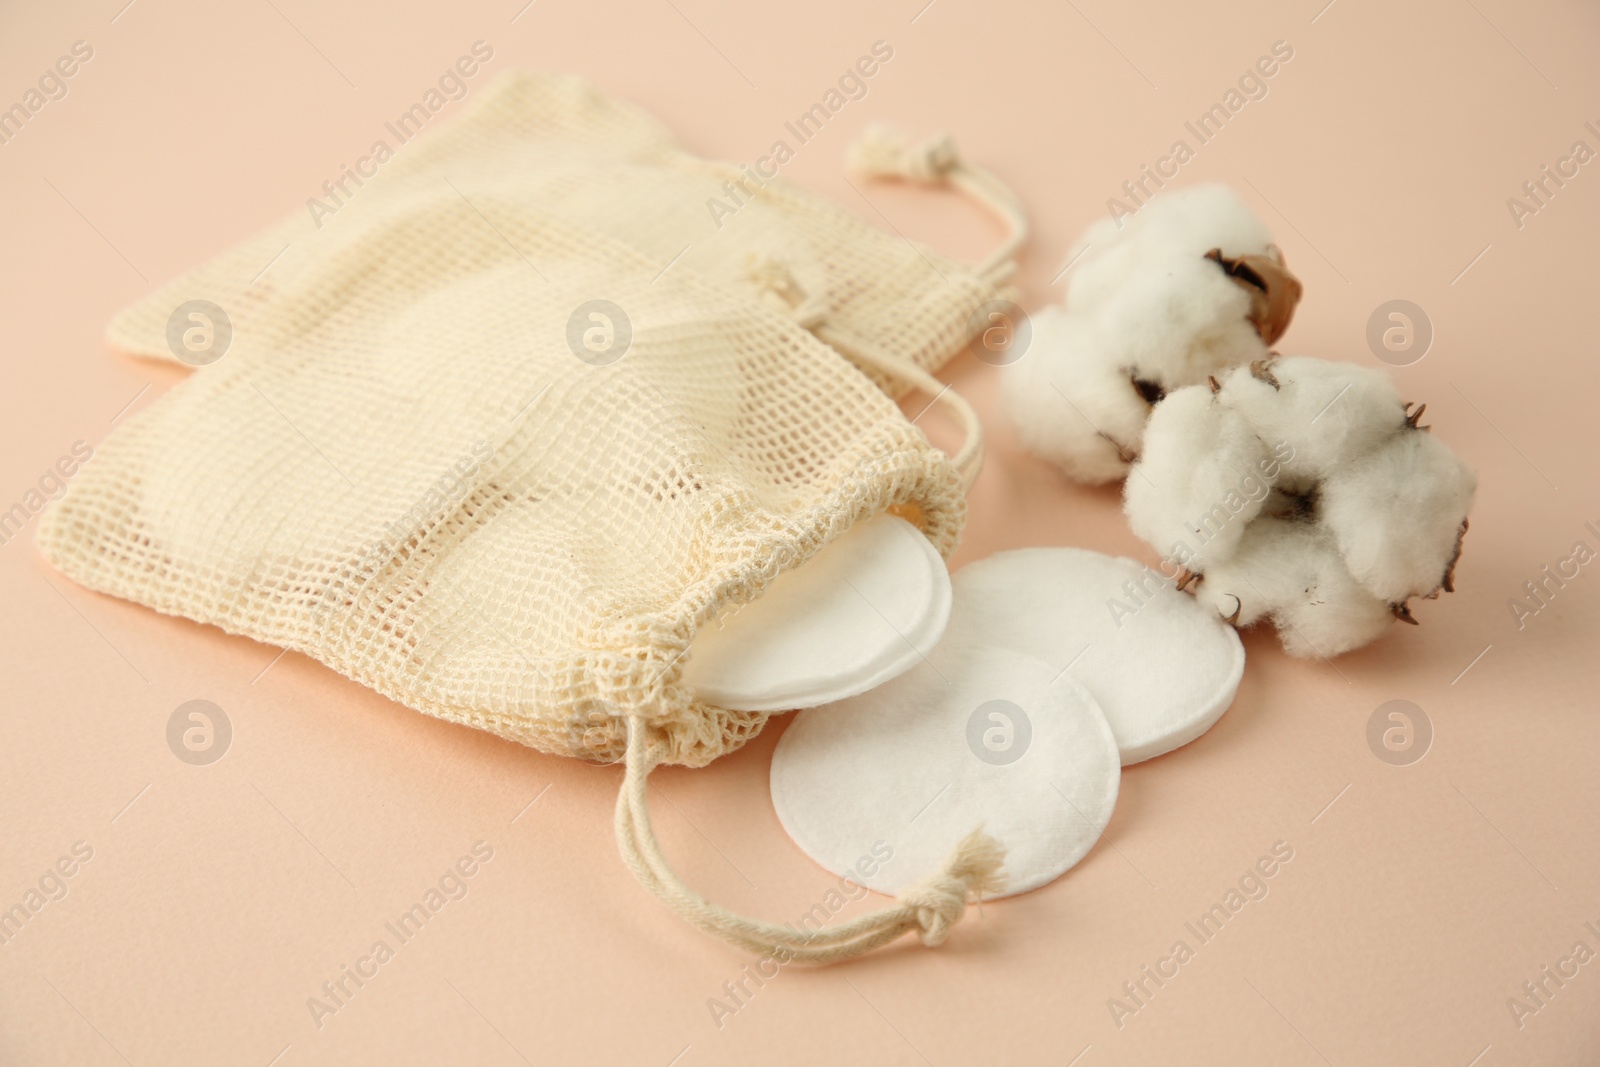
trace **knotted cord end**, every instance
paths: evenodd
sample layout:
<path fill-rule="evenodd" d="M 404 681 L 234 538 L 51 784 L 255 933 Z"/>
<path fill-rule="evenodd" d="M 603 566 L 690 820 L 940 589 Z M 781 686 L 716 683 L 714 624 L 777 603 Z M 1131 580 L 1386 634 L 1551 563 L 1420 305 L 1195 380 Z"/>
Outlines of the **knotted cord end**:
<path fill-rule="evenodd" d="M 898 899 L 901 904 L 915 910 L 919 936 L 924 945 L 931 947 L 941 944 L 964 914 L 969 900 L 978 900 L 1001 891 L 1005 886 L 1004 863 L 1006 848 L 980 828 L 967 835 L 958 845 L 940 872 L 902 893 Z"/>
<path fill-rule="evenodd" d="M 766 253 L 752 252 L 746 258 L 746 274 L 761 290 L 764 296 L 775 309 L 788 315 L 803 329 L 813 329 L 827 320 L 829 309 L 825 301 L 807 291 L 795 276 L 789 263 L 780 257 Z"/>
<path fill-rule="evenodd" d="M 944 182 L 950 173 L 962 165 L 953 137 L 942 132 L 916 144 L 910 143 L 902 132 L 889 126 L 873 125 L 866 128 L 847 151 L 847 166 L 851 172 L 863 177 L 893 177 L 929 184 Z"/>

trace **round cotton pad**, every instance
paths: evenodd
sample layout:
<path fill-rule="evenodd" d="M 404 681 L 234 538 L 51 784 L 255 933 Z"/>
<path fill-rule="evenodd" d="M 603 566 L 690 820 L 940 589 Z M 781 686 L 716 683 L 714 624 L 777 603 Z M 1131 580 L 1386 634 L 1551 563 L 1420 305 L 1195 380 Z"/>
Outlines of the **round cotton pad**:
<path fill-rule="evenodd" d="M 821 866 L 876 891 L 892 895 L 937 872 L 957 842 L 980 826 L 1007 848 L 1005 896 L 1026 891 L 1056 879 L 1089 851 L 1111 818 L 1121 771 L 1115 741 L 1093 697 L 1069 678 L 1053 682 L 1059 669 L 1011 650 L 982 646 L 952 647 L 947 641 L 924 663 L 872 692 L 799 714 L 776 746 L 769 783 L 776 812 L 790 837 Z"/>
<path fill-rule="evenodd" d="M 690 646 L 682 681 L 704 702 L 732 710 L 767 712 L 812 707 L 864 692 L 908 670 L 940 641 L 951 611 L 951 582 L 945 563 L 928 539 L 906 520 L 885 514 L 859 524 L 828 544 L 805 563 L 776 577 L 763 595 L 731 615 L 704 625 Z"/>
<path fill-rule="evenodd" d="M 945 643 L 983 641 L 1035 656 L 1084 686 L 1097 700 L 1116 738 L 1125 766 L 1177 749 L 1205 732 L 1231 704 L 1244 670 L 1244 650 L 1236 632 L 1207 607 L 1135 561 L 1072 548 L 1032 548 L 1001 553 L 966 566 L 954 576 L 955 609 Z"/>

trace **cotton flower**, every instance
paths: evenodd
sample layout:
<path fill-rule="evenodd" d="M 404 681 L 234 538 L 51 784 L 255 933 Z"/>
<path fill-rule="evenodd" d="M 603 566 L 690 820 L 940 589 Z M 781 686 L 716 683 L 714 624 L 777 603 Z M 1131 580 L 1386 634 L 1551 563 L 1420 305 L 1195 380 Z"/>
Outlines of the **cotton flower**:
<path fill-rule="evenodd" d="M 1252 372 L 1224 375 L 1221 404 L 1247 421 L 1266 441 L 1288 443 L 1293 447 L 1293 455 L 1285 460 L 1285 482 L 1316 481 L 1337 466 L 1342 458 L 1366 452 L 1404 427 L 1407 416 L 1404 404 L 1383 372 L 1343 362 L 1300 357 L 1275 360 L 1255 367 Z"/>
<path fill-rule="evenodd" d="M 1097 358 L 1104 349 L 1098 342 L 1091 322 L 1057 307 L 1048 307 L 1030 316 L 1033 337 L 1026 354 L 1002 373 L 1003 399 L 1007 414 L 1025 449 L 1061 468 L 1081 483 L 1100 484 L 1123 478 L 1137 453 L 1151 405 L 1133 386 L 1127 373 L 1113 362 Z"/>
<path fill-rule="evenodd" d="M 1439 440 L 1421 431 L 1397 435 L 1376 449 L 1326 478 L 1322 484 L 1321 506 L 1326 527 L 1331 531 L 1353 575 L 1380 599 L 1402 603 L 1410 595 L 1427 595 L 1440 588 L 1449 590 L 1454 576 L 1448 566 L 1454 563 L 1465 518 L 1477 483 L 1473 474 Z"/>
<path fill-rule="evenodd" d="M 1270 615 L 1287 652 L 1302 657 L 1337 655 L 1375 640 L 1395 621 L 1389 604 L 1363 587 L 1350 572 L 1331 533 L 1317 523 L 1267 516 L 1249 523 L 1233 556 L 1205 571 L 1196 594 L 1223 616 L 1244 627 Z"/>
<path fill-rule="evenodd" d="M 1236 368 L 1202 385 L 1177 390 L 1155 407 L 1144 436 L 1144 451 L 1125 487 L 1125 507 L 1134 531 L 1194 579 L 1198 597 L 1239 626 L 1270 618 L 1291 654 L 1330 656 L 1367 644 L 1396 620 L 1415 622 L 1407 601 L 1450 591 L 1477 479 L 1420 421 L 1422 409 L 1403 402 L 1383 374 L 1348 364 L 1295 356 Z"/>
<path fill-rule="evenodd" d="M 1262 359 L 1287 327 L 1300 294 L 1300 284 L 1287 270 L 1265 227 L 1230 188 L 1204 184 L 1158 197 L 1120 227 L 1108 219 L 1088 228 L 1074 252 L 1075 264 L 1064 307 L 1049 307 L 1032 316 L 1033 339 L 1023 357 L 1003 373 L 1005 407 L 1026 448 L 1086 483 L 1104 483 L 1124 476 L 1140 450 L 1151 407 L 1170 391 L 1201 383 L 1224 369 Z"/>
<path fill-rule="evenodd" d="M 1277 472 L 1266 444 L 1239 414 L 1216 402 L 1207 387 L 1179 389 L 1157 405 L 1147 435 L 1147 448 L 1133 475 L 1125 484 L 1126 510 L 1135 534 L 1164 551 L 1182 543 L 1191 547 L 1179 562 L 1188 569 L 1200 573 L 1213 561 L 1225 560 L 1235 553 L 1248 523 L 1259 514 L 1268 496 L 1267 472 Z"/>

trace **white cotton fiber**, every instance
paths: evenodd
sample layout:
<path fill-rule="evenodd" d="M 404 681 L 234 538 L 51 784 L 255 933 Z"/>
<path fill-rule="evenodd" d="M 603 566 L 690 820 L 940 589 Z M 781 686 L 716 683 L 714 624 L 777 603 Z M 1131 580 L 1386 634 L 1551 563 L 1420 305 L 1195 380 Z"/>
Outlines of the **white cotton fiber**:
<path fill-rule="evenodd" d="M 1134 561 L 1080 549 L 1036 547 L 999 553 L 961 568 L 954 576 L 954 608 L 942 647 L 988 644 L 1033 656 L 1050 665 L 1055 679 L 1079 683 L 1095 698 L 1112 730 L 1124 766 L 1167 753 L 1199 737 L 1217 721 L 1232 702 L 1243 673 L 1245 656 L 1238 635 L 1195 599 L 1179 592 L 1163 574 Z"/>
<path fill-rule="evenodd" d="M 1061 468 L 1077 481 L 1097 485 L 1123 477 L 1140 444 L 1149 407 L 1126 375 L 1093 357 L 1097 346 L 1090 324 L 1053 306 L 1031 316 L 1033 335 L 1028 354 L 1002 373 L 1002 394 L 1007 414 L 1025 448 Z"/>
<path fill-rule="evenodd" d="M 1148 273 L 1151 263 L 1186 258 L 1200 258 L 1215 247 L 1231 257 L 1267 251 L 1273 240 L 1262 222 L 1232 189 L 1220 184 L 1205 184 L 1172 191 L 1156 198 L 1128 220 L 1101 220 L 1087 229 L 1071 253 L 1082 254 L 1072 274 L 1065 306 L 1074 312 L 1092 311 L 1139 275 Z"/>
<path fill-rule="evenodd" d="M 1164 246 L 1199 255 L 1219 246 L 1226 255 L 1235 256 L 1263 251 L 1271 245 L 1272 237 L 1265 225 L 1245 203 L 1234 189 L 1219 183 L 1206 183 L 1177 190 L 1152 200 L 1127 223 L 1129 230 L 1142 226 L 1145 233 Z"/>
<path fill-rule="evenodd" d="M 1287 272 L 1266 228 L 1232 190 L 1218 184 L 1166 192 L 1120 225 L 1108 220 L 1090 226 L 1073 252 L 1074 262 L 1064 308 L 1047 308 L 1033 315 L 1033 341 L 1023 357 L 1003 371 L 1008 412 L 1025 446 L 1080 481 L 1105 482 L 1126 474 L 1129 456 L 1142 449 L 1143 427 L 1152 407 L 1168 392 L 1200 383 L 1230 367 L 1266 357 L 1268 343 L 1286 327 L 1299 293 L 1299 283 Z M 1264 286 L 1274 293 L 1269 314 Z"/>
<path fill-rule="evenodd" d="M 1293 655 L 1330 657 L 1367 643 L 1379 636 L 1394 620 L 1388 605 L 1360 586 L 1350 574 L 1330 533 L 1316 523 L 1263 517 L 1252 523 L 1233 557 L 1206 570 L 1197 595 L 1225 618 L 1238 611 L 1237 623 L 1244 626 L 1266 617 L 1274 621 L 1286 650 Z"/>
<path fill-rule="evenodd" d="M 1473 473 L 1411 415 L 1383 374 L 1359 367 L 1298 356 L 1235 369 L 1222 380 L 1214 396 L 1209 386 L 1179 390 L 1157 405 L 1145 435 L 1145 451 L 1125 482 L 1125 505 L 1132 529 L 1170 560 L 1199 575 L 1196 596 L 1241 627 L 1270 618 L 1290 654 L 1327 657 L 1367 644 L 1399 618 L 1415 622 L 1406 601 L 1449 588 L 1476 485 Z"/>
<path fill-rule="evenodd" d="M 777 712 L 829 703 L 875 687 L 912 668 L 939 642 L 949 618 L 953 594 L 947 568 L 937 549 L 915 526 L 898 516 L 882 514 L 854 526 L 801 565 L 779 575 L 759 598 L 702 627 L 689 648 L 682 680 L 703 702 L 731 710 Z"/>
<path fill-rule="evenodd" d="M 1152 269 L 1133 275 L 1084 316 L 1095 323 L 1100 337 L 1107 338 L 1105 353 L 1117 366 L 1128 369 L 1129 376 L 1151 381 L 1169 390 L 1204 381 L 1207 375 L 1266 355 L 1265 345 L 1249 318 L 1250 297 L 1213 262 L 1200 254 L 1151 261 Z"/>
<path fill-rule="evenodd" d="M 799 712 L 775 748 L 770 769 L 771 798 L 778 818 L 794 842 L 824 868 L 883 894 L 895 894 L 936 874 L 947 860 L 950 843 L 981 827 L 1006 848 L 1004 897 L 1042 886 L 1071 868 L 1097 844 L 1111 817 L 1119 789 L 1121 764 L 1117 743 L 1101 709 L 1087 690 L 1052 665 L 1007 649 L 961 643 L 940 645 L 924 663 L 883 686 L 841 702 Z M 862 857 L 875 857 L 882 862 L 862 867 Z"/>
<path fill-rule="evenodd" d="M 1324 522 L 1333 533 L 1354 576 L 1376 596 L 1397 604 L 1414 595 L 1428 595 L 1444 586 L 1449 567 L 1454 563 L 1464 518 L 1476 488 L 1476 476 L 1432 434 L 1413 430 L 1390 438 L 1383 446 L 1329 475 L 1322 485 L 1321 505 Z"/>
<path fill-rule="evenodd" d="M 1134 532 L 1177 564 L 1197 571 L 1232 555 L 1248 523 L 1260 512 L 1270 484 L 1261 476 L 1271 468 L 1267 450 L 1253 428 L 1236 413 L 1218 403 L 1208 386 L 1194 386 L 1174 392 L 1156 407 L 1146 430 L 1144 451 L 1134 475 L 1125 482 L 1126 512 Z"/>
<path fill-rule="evenodd" d="M 1403 402 L 1382 372 L 1347 363 L 1304 357 L 1283 357 L 1259 367 L 1238 367 L 1221 380 L 1220 401 L 1244 417 L 1269 446 L 1284 444 L 1284 477 L 1289 483 L 1317 480 L 1346 458 L 1367 451 L 1404 428 L 1406 416 Z"/>

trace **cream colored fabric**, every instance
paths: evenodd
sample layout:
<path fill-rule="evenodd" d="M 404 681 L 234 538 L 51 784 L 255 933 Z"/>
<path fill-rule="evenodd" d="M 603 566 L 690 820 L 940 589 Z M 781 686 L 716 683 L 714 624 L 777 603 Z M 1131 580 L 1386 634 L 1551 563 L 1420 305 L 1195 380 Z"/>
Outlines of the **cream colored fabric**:
<path fill-rule="evenodd" d="M 164 356 L 173 309 L 198 298 L 220 304 L 233 323 L 231 348 L 115 431 L 40 524 L 37 540 L 47 559 L 83 585 L 308 655 L 408 706 L 557 754 L 628 763 L 617 819 L 618 846 L 641 881 L 694 925 L 736 943 L 819 963 L 858 954 L 910 930 L 936 945 L 974 897 L 1002 885 L 1002 849 L 976 830 L 958 845 L 946 869 L 892 907 L 836 929 L 805 935 L 735 916 L 697 897 L 671 874 L 650 831 L 643 779 L 659 763 L 702 765 L 753 737 L 767 717 L 706 706 L 679 682 L 694 632 L 856 523 L 891 508 L 917 524 L 946 557 L 956 545 L 982 436 L 969 407 L 953 405 L 969 436 L 953 464 L 841 350 L 890 381 L 947 394 L 928 372 L 964 342 L 972 305 L 998 294 L 989 277 L 874 230 L 821 200 L 771 183 L 724 228 L 675 247 L 725 168 L 689 157 L 648 116 L 605 99 L 575 79 L 516 75 L 451 128 L 409 145 L 319 227 L 299 215 L 139 302 L 111 324 L 111 341 L 132 352 Z M 572 340 L 582 305 L 609 300 L 632 339 L 615 362 L 583 355 Z"/>
<path fill-rule="evenodd" d="M 133 306 L 111 323 L 109 338 L 121 350 L 171 359 L 166 339 L 167 316 L 182 301 L 203 297 L 223 308 L 240 331 L 247 331 L 275 294 L 317 263 L 355 219 L 376 210 L 373 200 L 404 202 L 453 185 L 470 198 L 492 195 L 541 208 L 579 226 L 595 228 L 640 251 L 670 275 L 685 268 L 710 282 L 761 299 L 810 328 L 826 327 L 829 341 L 852 359 L 858 351 L 936 371 L 973 336 L 972 313 L 987 301 L 1016 295 L 1002 287 L 1026 225 L 1014 200 L 994 178 L 961 163 L 947 137 L 912 146 L 876 129 L 861 141 L 852 156 L 858 175 L 950 184 L 971 192 L 1001 215 L 1011 233 L 1004 247 L 981 266 L 965 264 L 867 223 L 835 204 L 779 179 L 765 181 L 750 168 L 705 160 L 688 152 L 665 126 L 636 106 L 613 100 L 575 76 L 518 71 L 505 74 L 456 121 L 404 144 L 361 186 L 347 180 L 333 214 L 299 209 L 283 222 Z M 872 365 L 868 374 L 898 397 L 913 384 Z M 713 200 L 733 211 L 712 210 Z"/>
<path fill-rule="evenodd" d="M 670 761 L 700 765 L 753 735 L 764 717 L 706 708 L 675 684 L 694 629 L 728 604 L 743 601 L 859 519 L 907 503 L 941 552 L 953 549 L 965 511 L 956 472 L 887 398 L 834 351 L 748 299 L 660 269 L 633 251 L 490 192 L 442 189 L 348 219 L 315 267 L 297 273 L 233 340 L 233 349 L 116 431 L 41 524 L 38 544 L 55 565 L 85 585 L 307 654 L 411 707 L 561 754 L 620 760 L 630 714 L 667 732 Z M 628 309 L 634 335 L 627 355 L 609 366 L 590 366 L 570 350 L 565 332 L 572 309 L 597 297 Z"/>
<path fill-rule="evenodd" d="M 747 919 L 705 900 L 678 879 L 662 855 L 652 833 L 646 795 L 646 778 L 665 752 L 642 722 L 635 721 L 626 756 L 626 773 L 615 811 L 615 833 L 624 859 L 640 882 L 697 928 L 746 951 L 781 962 L 827 964 L 857 956 L 914 931 L 925 946 L 937 947 L 963 916 L 969 901 L 999 894 L 1007 884 L 1003 867 L 1007 850 L 979 828 L 962 837 L 939 871 L 900 893 L 896 903 L 839 924 L 814 930 Z"/>

